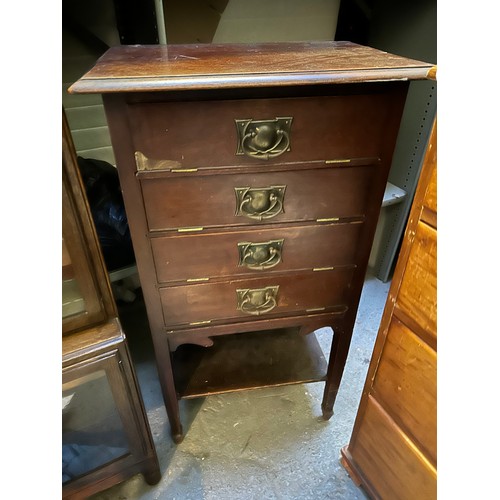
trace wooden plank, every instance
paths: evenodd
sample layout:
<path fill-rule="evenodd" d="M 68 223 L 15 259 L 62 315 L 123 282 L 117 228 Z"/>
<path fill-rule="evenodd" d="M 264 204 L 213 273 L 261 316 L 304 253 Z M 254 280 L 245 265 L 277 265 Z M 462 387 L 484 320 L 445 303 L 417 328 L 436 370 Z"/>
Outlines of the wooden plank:
<path fill-rule="evenodd" d="M 79 130 L 104 126 L 108 127 L 103 106 L 102 104 L 96 104 L 66 109 L 66 113 L 68 121 L 73 132 Z"/>
<path fill-rule="evenodd" d="M 435 465 L 437 461 L 437 389 L 436 385 L 437 365 L 437 359 L 436 352 L 424 342 L 394 316 L 393 316 L 375 378 L 372 392 L 375 398 L 382 403 L 384 407 L 391 416 L 402 428 L 409 435 L 418 443 L 420 449 L 424 449 Z"/>
<path fill-rule="evenodd" d="M 421 219 L 428 224 L 437 229 L 437 169 L 433 169 L 429 182 L 429 185 L 425 193 L 422 212 Z M 436 156 L 436 150 L 432 153 Z"/>
<path fill-rule="evenodd" d="M 72 134 L 76 150 L 80 151 L 83 150 L 94 149 L 102 147 L 109 147 L 110 143 L 109 131 L 107 126 L 99 126 L 91 128 L 86 128 L 78 130 L 73 130 Z"/>
<path fill-rule="evenodd" d="M 387 499 L 410 500 L 420 499 L 431 500 L 437 498 L 437 473 L 435 469 L 418 450 L 415 445 L 373 398 L 369 396 L 366 411 L 363 416 L 363 423 L 360 427 L 354 442 L 348 447 L 356 466 L 356 471 L 362 471 L 362 479 L 369 482 L 371 487 L 380 498 Z"/>
<path fill-rule="evenodd" d="M 424 205 L 435 212 L 437 212 L 437 170 L 435 169 L 432 174 L 426 194 L 424 200 Z"/>
<path fill-rule="evenodd" d="M 375 49 L 347 42 L 322 42 L 267 43 L 251 44 L 218 44 L 127 46 L 112 47 L 100 58 L 95 66 L 70 88 L 71 93 L 90 92 L 104 93 L 109 92 L 176 90 L 284 85 L 299 85 L 309 83 L 346 83 L 371 80 L 376 81 L 424 79 L 433 68 L 431 64 L 394 55 Z"/>
<path fill-rule="evenodd" d="M 409 316 L 416 321 L 421 328 L 433 336 L 437 336 L 437 231 L 420 221 L 416 228 L 415 238 L 409 254 L 409 257 L 398 294 L 397 305 Z"/>
<path fill-rule="evenodd" d="M 176 386 L 179 394 L 183 399 L 235 391 L 308 382 L 315 382 L 324 380 L 327 368 L 326 360 L 314 333 L 305 336 L 299 335 L 296 328 L 267 332 L 253 332 L 217 337 L 212 347 L 204 347 L 189 345 L 180 346 L 173 355 L 174 371 L 176 379 Z"/>
<path fill-rule="evenodd" d="M 436 265 L 437 231 L 421 220 L 423 201 L 432 172 L 436 167 L 436 155 L 427 154 L 412 207 L 403 243 L 382 318 L 350 442 L 342 451 L 342 462 L 368 492 L 370 498 L 396 498 L 400 500 L 419 498 L 436 499 L 437 466 L 436 451 L 436 350 L 437 346 L 436 327 Z M 434 125 L 430 143 L 435 147 L 436 129 Z M 426 206 L 427 213 L 437 214 Z"/>

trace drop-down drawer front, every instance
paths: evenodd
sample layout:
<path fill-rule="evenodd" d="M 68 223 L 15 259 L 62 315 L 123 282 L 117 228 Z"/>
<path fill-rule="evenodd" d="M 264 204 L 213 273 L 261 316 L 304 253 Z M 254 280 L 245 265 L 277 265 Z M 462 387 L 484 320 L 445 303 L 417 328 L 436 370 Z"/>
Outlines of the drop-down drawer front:
<path fill-rule="evenodd" d="M 214 166 L 223 167 L 238 165 L 260 165 L 271 162 L 279 163 L 329 160 L 343 158 L 379 156 L 389 109 L 390 93 L 323 96 L 295 98 L 249 99 L 217 101 L 168 102 L 130 102 L 127 107 L 129 121 L 133 124 L 133 148 L 144 160 L 137 168 L 156 169 L 163 163 L 163 168 L 202 168 Z"/>
<path fill-rule="evenodd" d="M 348 217 L 362 218 L 366 214 L 371 185 L 377 170 L 377 165 L 341 168 L 337 167 L 250 174 L 232 174 L 208 176 L 189 175 L 177 176 L 173 175 L 142 178 L 141 183 L 149 231 L 246 226 L 267 223 L 286 223 Z"/>
<path fill-rule="evenodd" d="M 151 243 L 158 282 L 163 283 L 181 281 L 206 281 L 227 276 L 274 274 L 292 271 L 309 270 L 354 265 L 356 261 L 356 251 L 363 226 L 361 222 L 303 225 L 274 228 L 256 228 L 234 231 L 175 234 L 151 238 Z"/>
<path fill-rule="evenodd" d="M 166 327 L 198 326 L 222 322 L 237 322 L 275 317 L 313 313 L 322 311 L 347 310 L 346 296 L 353 274 L 353 268 L 343 268 L 335 270 L 244 279 L 227 280 L 223 282 L 172 286 L 159 289 Z"/>

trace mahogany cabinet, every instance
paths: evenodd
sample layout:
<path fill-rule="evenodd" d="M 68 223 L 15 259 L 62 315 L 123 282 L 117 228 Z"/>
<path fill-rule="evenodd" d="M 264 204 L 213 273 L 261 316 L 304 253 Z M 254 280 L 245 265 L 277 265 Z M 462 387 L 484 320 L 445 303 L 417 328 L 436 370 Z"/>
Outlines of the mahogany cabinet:
<path fill-rule="evenodd" d="M 178 399 L 235 390 L 294 383 L 324 381 L 323 417 L 330 418 L 347 356 L 368 259 L 410 79 L 432 78 L 433 66 L 347 42 L 135 46 L 113 47 L 69 90 L 73 93 L 102 93 L 151 329 L 163 393 L 174 439 L 178 443 L 183 437 Z M 313 332 L 326 325 L 334 330 L 330 359 L 326 362 Z"/>
<path fill-rule="evenodd" d="M 342 462 L 358 484 L 362 484 L 372 498 L 431 499 L 437 497 L 437 299 L 437 165 L 436 124 L 434 123 L 421 174 L 380 327 L 350 442 L 342 451 Z"/>
<path fill-rule="evenodd" d="M 126 339 L 120 324 L 95 230 L 78 169 L 71 135 L 63 111 L 62 214 L 63 249 L 62 257 L 62 498 L 81 499 L 111 486 L 138 473 L 142 473 L 149 484 L 157 483 L 160 478 L 159 464 Z"/>

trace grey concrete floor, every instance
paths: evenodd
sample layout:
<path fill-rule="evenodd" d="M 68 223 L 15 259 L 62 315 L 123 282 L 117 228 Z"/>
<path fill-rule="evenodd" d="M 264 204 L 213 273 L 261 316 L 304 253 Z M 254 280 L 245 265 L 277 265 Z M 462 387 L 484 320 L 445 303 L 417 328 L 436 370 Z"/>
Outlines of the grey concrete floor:
<path fill-rule="evenodd" d="M 177 446 L 170 440 L 170 429 L 161 394 L 149 336 L 143 336 L 148 324 L 140 303 L 121 311 L 123 321 L 147 412 L 159 460 L 162 477 L 158 485 L 150 486 L 139 475 L 94 496 L 92 500 L 148 500 L 159 499 L 178 500 L 329 499 L 366 499 L 364 492 L 356 487 L 339 461 L 340 450 L 349 441 L 383 309 L 390 285 L 368 275 L 365 282 L 348 359 L 331 420 L 323 421 L 320 408 L 324 382 L 239 392 L 181 401 L 181 414 L 186 438 Z M 326 357 L 329 352 L 332 332 L 327 328 L 315 332 Z"/>

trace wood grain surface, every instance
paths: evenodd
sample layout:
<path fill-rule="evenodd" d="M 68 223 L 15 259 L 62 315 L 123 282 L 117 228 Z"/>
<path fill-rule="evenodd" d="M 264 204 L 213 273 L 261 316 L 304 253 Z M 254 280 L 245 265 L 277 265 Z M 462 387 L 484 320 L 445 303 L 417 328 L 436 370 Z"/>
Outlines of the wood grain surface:
<path fill-rule="evenodd" d="M 368 260 L 410 80 L 427 78 L 431 65 L 346 42 L 252 44 L 248 45 L 124 46 L 110 49 L 70 92 L 102 92 L 154 344 L 162 390 L 174 440 L 179 443 L 183 434 L 170 354 L 191 342 L 209 348 L 218 336 L 296 326 L 303 335 L 328 325 L 334 330 L 322 405 L 323 418 L 330 419 L 347 357 Z M 277 157 L 273 139 L 262 149 L 274 152 L 270 161 L 240 154 L 245 147 L 237 142 L 238 120 L 283 120 L 285 133 L 292 117 L 290 142 Z M 244 274 L 234 266 L 236 246 L 240 239 L 263 242 L 274 239 L 275 230 L 284 240 L 282 267 Z M 249 302 L 262 313 L 258 317 L 238 309 L 237 290 L 254 290 Z M 265 136 L 253 129 L 245 144 L 266 143 Z M 262 291 L 268 287 L 279 287 L 276 304 Z M 287 383 L 296 383 L 303 376 L 287 377 Z M 269 378 L 261 384 L 272 385 L 277 382 Z"/>
<path fill-rule="evenodd" d="M 266 318 L 293 314 L 304 313 L 309 309 L 333 308 L 337 306 L 347 306 L 346 293 L 352 278 L 353 269 L 348 268 L 335 270 L 276 276 L 269 276 L 228 281 L 220 283 L 206 283 L 167 287 L 159 289 L 164 313 L 166 327 L 181 325 L 189 326 L 189 323 L 214 322 L 225 320 L 242 321 L 260 319 L 265 323 Z M 257 317 L 238 310 L 237 305 L 237 289 L 262 289 L 271 286 L 279 286 L 277 297 L 277 304 L 274 309 Z"/>
<path fill-rule="evenodd" d="M 434 123 L 403 241 L 382 318 L 350 442 L 342 451 L 342 462 L 357 484 L 361 484 L 372 499 L 433 499 L 437 497 L 437 227 L 437 149 L 437 131 Z"/>
<path fill-rule="evenodd" d="M 263 43 L 257 44 L 215 44 L 128 46 L 111 47 L 99 60 L 97 64 L 68 90 L 72 93 L 94 93 L 175 90 L 186 90 L 194 88 L 223 88 L 292 85 L 339 82 L 344 83 L 372 80 L 377 81 L 427 79 L 433 65 L 424 62 L 413 60 L 349 42 L 320 42 Z"/>
<path fill-rule="evenodd" d="M 363 223 L 358 223 L 315 225 L 284 227 L 227 232 L 208 232 L 152 238 L 151 243 L 159 283 L 179 280 L 220 278 L 226 276 L 233 276 L 291 271 L 308 270 L 333 266 L 355 265 L 354 257 Z M 254 270 L 239 264 L 238 242 L 264 243 L 283 239 L 280 262 L 270 269 Z M 330 249 L 327 253 L 324 248 Z"/>
<path fill-rule="evenodd" d="M 176 230 L 180 228 L 197 227 L 261 226 L 266 223 L 309 221 L 324 218 L 362 217 L 367 212 L 367 195 L 377 170 L 373 165 L 367 167 L 320 169 L 250 174 L 219 175 L 201 178 L 195 175 L 185 176 L 164 177 L 159 175 L 154 179 L 144 179 L 141 183 L 145 209 L 150 231 Z M 237 214 L 238 205 L 235 192 L 236 188 L 266 189 L 275 186 L 286 186 L 283 203 L 283 211 L 271 218 L 260 221 Z M 319 198 L 322 202 L 316 203 Z"/>
<path fill-rule="evenodd" d="M 245 165 L 262 166 L 277 163 L 323 161 L 356 158 L 377 157 L 391 107 L 392 94 L 390 86 L 375 95 L 371 94 L 324 96 L 299 98 L 249 99 L 220 101 L 216 100 L 183 102 L 130 103 L 127 108 L 128 118 L 134 125 L 133 134 L 134 149 L 150 159 L 150 163 L 166 161 L 178 168 L 197 168 L 211 166 L 224 166 Z M 236 154 L 238 141 L 235 119 L 272 120 L 278 117 L 291 117 L 290 150 L 270 160 L 264 160 Z"/>

